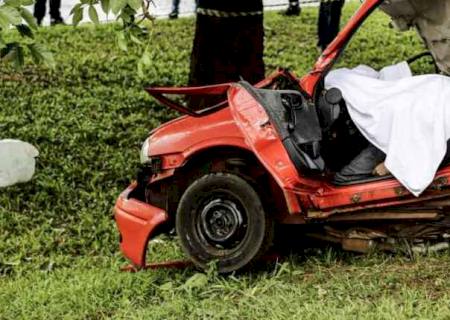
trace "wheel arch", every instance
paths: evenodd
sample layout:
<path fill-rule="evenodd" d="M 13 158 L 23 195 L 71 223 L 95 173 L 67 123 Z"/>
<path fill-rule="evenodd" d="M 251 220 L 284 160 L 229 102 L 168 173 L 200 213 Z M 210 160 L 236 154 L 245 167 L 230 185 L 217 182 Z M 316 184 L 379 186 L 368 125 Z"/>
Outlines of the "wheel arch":
<path fill-rule="evenodd" d="M 234 145 L 222 145 L 204 149 L 191 154 L 186 160 L 183 166 L 176 169 L 172 178 L 172 182 L 177 188 L 176 194 L 172 193 L 169 196 L 167 210 L 172 217 L 176 211 L 177 205 L 182 195 L 189 185 L 197 178 L 209 173 L 216 172 L 221 172 L 233 173 L 247 180 L 255 189 L 261 197 L 267 210 L 270 210 L 269 214 L 274 215 L 275 219 L 281 218 L 288 214 L 285 196 L 283 192 L 275 180 L 251 150 Z"/>

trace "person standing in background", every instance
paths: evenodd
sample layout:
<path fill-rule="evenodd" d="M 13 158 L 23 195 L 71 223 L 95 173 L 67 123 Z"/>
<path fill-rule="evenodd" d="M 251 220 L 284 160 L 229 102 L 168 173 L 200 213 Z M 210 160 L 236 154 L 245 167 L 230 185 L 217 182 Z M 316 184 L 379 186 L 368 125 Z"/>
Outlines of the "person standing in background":
<path fill-rule="evenodd" d="M 289 0 L 289 5 L 287 9 L 284 13 L 284 15 L 289 16 L 296 16 L 300 15 L 301 11 L 300 2 L 300 0 Z"/>
<path fill-rule="evenodd" d="M 264 41 L 263 4 L 262 0 L 199 0 L 197 4 L 197 14 L 195 34 L 192 48 L 189 81 L 189 86 L 198 86 L 239 81 L 241 78 L 253 84 L 265 78 L 265 70 L 263 57 Z M 210 106 L 217 102 L 221 102 L 224 97 L 219 97 L 220 100 L 216 102 L 217 97 L 209 97 L 192 98 L 188 103 L 192 106 Z"/>
<path fill-rule="evenodd" d="M 61 16 L 60 10 L 61 4 L 61 0 L 49 0 L 50 14 L 51 19 L 50 23 L 51 25 L 64 24 L 64 22 Z M 36 18 L 38 25 L 41 25 L 46 12 L 46 4 L 47 0 L 36 0 L 36 2 L 34 8 L 34 17 Z"/>
<path fill-rule="evenodd" d="M 178 18 L 179 10 L 180 0 L 173 0 L 172 3 L 172 10 L 170 14 L 169 15 L 169 19 L 176 19 Z"/>
<path fill-rule="evenodd" d="M 340 20 L 341 16 L 342 8 L 346 0 L 321 0 L 320 4 L 318 24 L 318 46 L 322 51 L 325 50 L 328 44 L 332 42 L 339 32 L 340 26 Z"/>

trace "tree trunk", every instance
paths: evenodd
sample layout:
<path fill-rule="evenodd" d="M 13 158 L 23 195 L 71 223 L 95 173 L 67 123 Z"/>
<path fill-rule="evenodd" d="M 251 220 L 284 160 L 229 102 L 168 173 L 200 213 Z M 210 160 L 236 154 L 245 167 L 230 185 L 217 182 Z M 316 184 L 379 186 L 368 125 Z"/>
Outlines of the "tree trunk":
<path fill-rule="evenodd" d="M 263 45 L 264 38 L 263 17 L 263 7 L 262 0 L 198 0 L 197 15 L 195 37 L 191 57 L 189 84 L 194 86 L 236 81 L 243 79 L 251 83 L 255 83 L 264 78 Z"/>

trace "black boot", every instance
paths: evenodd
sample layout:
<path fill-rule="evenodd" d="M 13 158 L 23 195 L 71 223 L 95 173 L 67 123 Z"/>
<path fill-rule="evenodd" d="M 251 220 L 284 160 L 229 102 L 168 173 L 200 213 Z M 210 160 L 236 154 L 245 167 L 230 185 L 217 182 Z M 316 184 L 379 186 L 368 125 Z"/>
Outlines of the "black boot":
<path fill-rule="evenodd" d="M 65 24 L 64 20 L 60 17 L 58 18 L 51 18 L 50 24 L 53 26 L 56 25 L 65 25 Z"/>
<path fill-rule="evenodd" d="M 298 2 L 290 2 L 290 3 L 287 9 L 284 13 L 284 15 L 289 16 L 299 16 L 301 12 L 301 9 Z"/>
<path fill-rule="evenodd" d="M 175 10 L 171 12 L 168 17 L 170 18 L 168 19 L 177 19 L 178 17 L 178 11 L 175 11 Z"/>
<path fill-rule="evenodd" d="M 339 172 L 335 174 L 334 182 L 337 184 L 345 184 L 355 182 L 361 180 L 368 179 L 373 177 L 373 171 L 376 166 L 384 161 L 386 156 L 383 152 L 374 146 L 370 145 L 365 149 L 355 158 Z"/>

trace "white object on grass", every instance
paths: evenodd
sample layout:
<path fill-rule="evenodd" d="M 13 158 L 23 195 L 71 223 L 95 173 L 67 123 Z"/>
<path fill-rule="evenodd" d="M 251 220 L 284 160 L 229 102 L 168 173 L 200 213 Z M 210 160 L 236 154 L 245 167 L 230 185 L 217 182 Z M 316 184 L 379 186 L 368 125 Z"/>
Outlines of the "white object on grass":
<path fill-rule="evenodd" d="M 6 139 L 4 140 L 0 140 L 0 187 L 6 187 L 17 183 L 30 181 L 33 176 L 35 171 L 35 159 L 39 154 L 38 150 L 31 144 L 18 140 Z"/>
<path fill-rule="evenodd" d="M 325 80 L 326 88 L 336 87 L 341 90 L 349 112 L 350 116 L 361 132 L 370 142 L 386 154 L 385 166 L 404 186 L 416 196 L 420 195 L 431 183 L 441 162 L 446 154 L 447 142 L 450 138 L 450 77 L 438 75 L 430 75 L 412 76 L 407 63 L 403 63 L 386 68 L 378 72 L 366 66 L 361 66 L 354 69 L 338 69 L 329 73 Z"/>

